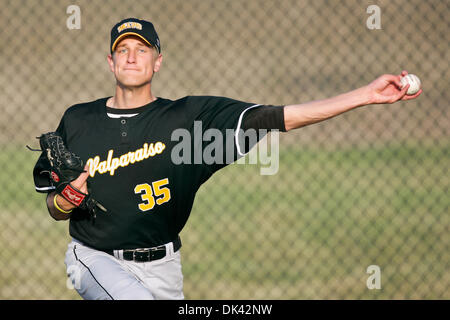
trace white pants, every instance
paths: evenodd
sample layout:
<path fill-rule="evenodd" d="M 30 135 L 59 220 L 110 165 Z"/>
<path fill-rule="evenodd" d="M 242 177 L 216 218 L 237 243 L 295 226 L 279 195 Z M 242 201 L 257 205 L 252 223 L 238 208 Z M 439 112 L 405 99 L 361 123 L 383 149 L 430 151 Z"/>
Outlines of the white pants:
<path fill-rule="evenodd" d="M 181 267 L 180 251 L 173 252 L 173 243 L 166 244 L 166 257 L 158 260 L 147 262 L 137 262 L 118 259 L 104 252 L 93 249 L 74 239 L 69 243 L 65 259 L 68 275 L 74 287 L 83 299 L 94 300 L 148 300 L 161 299 L 165 300 L 184 299 L 183 290 L 183 277 Z"/>

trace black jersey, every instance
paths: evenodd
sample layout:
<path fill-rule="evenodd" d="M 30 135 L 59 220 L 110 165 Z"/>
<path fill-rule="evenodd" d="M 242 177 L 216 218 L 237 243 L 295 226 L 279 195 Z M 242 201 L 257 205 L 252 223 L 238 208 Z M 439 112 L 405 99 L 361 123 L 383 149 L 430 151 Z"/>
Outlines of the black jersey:
<path fill-rule="evenodd" d="M 92 167 L 88 181 L 91 195 L 108 209 L 107 213 L 99 212 L 95 220 L 78 208 L 73 210 L 70 220 L 69 235 L 98 250 L 129 249 L 157 246 L 175 239 L 184 226 L 189 216 L 197 189 L 215 172 L 238 158 L 245 152 L 234 135 L 239 128 L 244 112 L 261 106 L 222 97 L 200 96 L 188 96 L 175 101 L 160 98 L 140 108 L 123 110 L 114 109 L 115 118 L 108 116 L 107 97 L 92 102 L 75 105 L 66 110 L 57 130 L 62 136 L 68 148 Z M 49 192 L 53 190 L 48 177 L 40 173 L 49 165 L 42 153 L 33 171 L 37 192 Z M 209 151 L 210 158 L 202 157 L 204 151 Z M 230 132 L 235 132 L 232 136 L 230 149 Z M 130 118 L 130 113 L 136 114 Z"/>

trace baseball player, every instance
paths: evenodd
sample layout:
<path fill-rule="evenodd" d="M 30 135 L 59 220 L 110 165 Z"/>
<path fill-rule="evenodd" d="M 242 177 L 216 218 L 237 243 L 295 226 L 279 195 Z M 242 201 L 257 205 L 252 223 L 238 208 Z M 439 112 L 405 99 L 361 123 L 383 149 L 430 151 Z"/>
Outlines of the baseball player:
<path fill-rule="evenodd" d="M 47 194 L 47 205 L 50 215 L 57 220 L 70 220 L 69 229 L 72 240 L 69 244 L 65 260 L 68 274 L 81 297 L 85 299 L 183 299 L 183 279 L 180 256 L 181 241 L 179 235 L 190 214 L 196 193 L 200 186 L 218 170 L 242 156 L 253 146 L 238 137 L 244 130 L 255 129 L 288 131 L 325 120 L 355 108 L 371 104 L 383 104 L 413 99 L 421 94 L 421 90 L 414 95 L 405 95 L 409 86 L 402 87 L 400 80 L 407 72 L 397 75 L 384 74 L 366 86 L 328 99 L 287 106 L 271 106 L 245 102 L 223 97 L 205 96 L 189 96 L 176 100 L 155 96 L 152 90 L 152 78 L 162 67 L 161 42 L 151 22 L 130 18 L 118 22 L 111 30 L 110 52 L 107 56 L 109 67 L 116 80 L 115 95 L 72 106 L 66 110 L 56 130 L 66 148 L 78 156 L 85 163 L 84 171 L 61 191 L 53 182 L 57 180 L 48 169 L 53 160 L 44 150 L 36 163 L 33 173 L 36 190 Z M 232 129 L 235 136 L 231 148 L 224 145 L 214 162 L 198 161 L 198 154 L 209 142 L 195 140 L 195 135 L 210 130 L 224 134 Z M 79 195 L 90 195 L 105 208 L 93 215 L 76 201 Z M 182 137 L 187 139 L 189 148 L 182 149 L 182 163 L 173 160 Z"/>

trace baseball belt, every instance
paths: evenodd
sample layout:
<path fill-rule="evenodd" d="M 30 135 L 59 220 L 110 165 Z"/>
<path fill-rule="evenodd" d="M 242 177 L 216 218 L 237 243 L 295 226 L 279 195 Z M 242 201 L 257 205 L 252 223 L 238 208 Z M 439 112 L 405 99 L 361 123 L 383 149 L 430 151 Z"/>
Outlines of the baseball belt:
<path fill-rule="evenodd" d="M 148 248 L 131 249 L 119 250 L 110 250 L 104 251 L 107 253 L 116 257 L 119 256 L 124 260 L 130 261 L 141 262 L 146 262 L 158 260 L 164 258 L 167 254 L 166 249 L 166 245 L 156 246 L 158 247 Z M 178 235 L 177 239 L 171 242 L 173 245 L 173 251 L 177 252 L 182 246 L 180 237 Z"/>

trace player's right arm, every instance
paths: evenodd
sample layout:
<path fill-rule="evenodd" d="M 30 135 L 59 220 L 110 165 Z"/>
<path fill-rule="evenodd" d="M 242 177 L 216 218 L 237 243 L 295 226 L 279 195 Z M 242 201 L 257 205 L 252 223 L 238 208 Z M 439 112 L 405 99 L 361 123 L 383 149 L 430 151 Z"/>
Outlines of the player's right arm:
<path fill-rule="evenodd" d="M 54 192 L 49 193 L 46 200 L 48 211 L 51 217 L 57 220 L 66 220 L 70 218 L 71 211 L 77 207 L 62 197 L 57 195 L 56 191 L 52 191 Z M 87 179 L 89 175 L 89 168 L 86 164 L 85 168 L 85 172 L 83 173 L 76 179 L 71 182 L 72 186 L 86 194 L 88 193 L 87 188 Z"/>
<path fill-rule="evenodd" d="M 372 104 L 389 104 L 398 101 L 415 99 L 421 94 L 422 90 L 413 95 L 406 95 L 409 85 L 402 88 L 401 81 L 402 76 L 408 75 L 407 71 L 402 71 L 401 75 L 392 75 L 386 74 L 381 76 L 366 86 L 331 98 L 294 105 L 289 105 L 284 108 L 285 127 L 287 131 L 322 121 L 359 107 Z"/>

